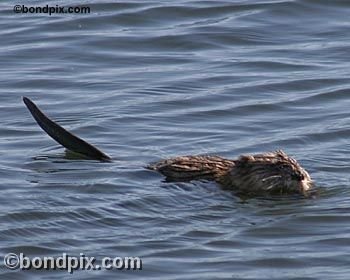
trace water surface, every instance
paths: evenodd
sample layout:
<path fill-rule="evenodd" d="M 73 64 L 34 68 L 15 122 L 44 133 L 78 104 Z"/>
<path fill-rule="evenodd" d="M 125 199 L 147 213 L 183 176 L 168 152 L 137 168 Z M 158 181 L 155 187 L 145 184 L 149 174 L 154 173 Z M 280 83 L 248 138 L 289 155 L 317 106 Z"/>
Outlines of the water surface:
<path fill-rule="evenodd" d="M 0 84 L 0 170 L 2 195 L 0 199 L 0 255 L 23 252 L 28 256 L 59 256 L 64 252 L 73 256 L 83 253 L 97 258 L 121 256 L 140 256 L 143 261 L 143 271 L 75 271 L 72 277 L 66 271 L 10 271 L 1 263 L 1 279 L 310 279 L 349 279 L 350 239 L 349 138 L 350 134 L 349 91 L 350 3 L 346 1 L 306 0 L 292 1 L 91 1 L 83 3 L 91 8 L 91 14 L 14 14 L 12 1 L 1 2 Z M 299 160 L 312 176 L 321 192 L 316 199 L 274 198 L 258 198 L 243 200 L 209 182 L 165 183 L 161 175 L 145 169 L 146 164 L 168 157 L 189 154 L 215 154 L 232 158 L 240 154 L 282 149 Z M 99 147 L 115 160 L 111 163 L 66 158 L 64 150 L 40 130 L 21 101 L 21 96 L 28 96 L 53 118 L 68 129 Z M 60 5 L 76 5 L 76 1 L 60 1 Z M 48 5 L 43 1 L 31 1 L 30 5 Z"/>

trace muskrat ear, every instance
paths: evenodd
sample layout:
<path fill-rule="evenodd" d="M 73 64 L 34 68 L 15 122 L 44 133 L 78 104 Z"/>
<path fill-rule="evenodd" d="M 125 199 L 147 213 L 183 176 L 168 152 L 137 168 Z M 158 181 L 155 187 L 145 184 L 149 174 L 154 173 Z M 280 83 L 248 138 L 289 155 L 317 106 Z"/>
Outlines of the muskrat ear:
<path fill-rule="evenodd" d="M 276 152 L 275 152 L 277 156 L 281 157 L 282 158 L 288 158 L 287 154 L 282 150 L 278 149 L 280 150 L 276 150 Z"/>
<path fill-rule="evenodd" d="M 241 165 L 242 164 L 243 164 L 247 163 L 252 162 L 255 160 L 254 156 L 250 155 L 243 155 L 238 158 L 238 159 Z"/>

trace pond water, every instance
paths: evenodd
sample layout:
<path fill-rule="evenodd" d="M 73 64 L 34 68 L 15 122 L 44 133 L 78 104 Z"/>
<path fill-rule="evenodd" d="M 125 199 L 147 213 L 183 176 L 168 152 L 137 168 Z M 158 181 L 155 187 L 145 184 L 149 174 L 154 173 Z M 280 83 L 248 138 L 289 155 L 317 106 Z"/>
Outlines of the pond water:
<path fill-rule="evenodd" d="M 350 275 L 350 141 L 350 55 L 350 2 L 318 0 L 278 1 L 109 1 L 90 0 L 78 4 L 90 7 L 90 14 L 55 14 L 13 13 L 13 1 L 1 1 L 0 82 L 0 170 L 2 195 L 0 199 L 0 251 L 2 257 L 9 253 L 23 253 L 29 257 L 60 256 L 64 253 L 76 257 L 81 253 L 95 258 L 136 256 L 142 258 L 142 270 L 77 270 L 71 275 L 65 270 L 8 270 L 1 259 L 1 279 L 310 279 L 349 279 Z M 294 157 L 309 171 L 319 190 L 319 196 L 312 199 L 298 199 L 290 197 L 255 198 L 244 200 L 210 182 L 166 183 L 161 175 L 145 169 L 146 164 L 169 157 L 191 154 L 213 154 L 233 158 L 241 154 L 271 151 L 281 148 Z M 61 125 L 94 144 L 113 158 L 111 163 L 67 158 L 64 150 L 38 127 L 21 100 L 21 96 L 28 96 Z M 44 1 L 21 2 L 28 7 L 54 5 Z M 60 1 L 59 6 L 77 6 L 77 1 Z"/>

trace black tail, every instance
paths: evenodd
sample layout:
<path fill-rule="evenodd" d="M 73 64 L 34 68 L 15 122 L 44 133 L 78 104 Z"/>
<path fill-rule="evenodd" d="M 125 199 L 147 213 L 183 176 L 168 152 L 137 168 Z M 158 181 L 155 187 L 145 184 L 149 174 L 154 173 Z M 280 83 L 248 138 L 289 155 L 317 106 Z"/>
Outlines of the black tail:
<path fill-rule="evenodd" d="M 27 97 L 23 97 L 23 101 L 40 127 L 51 137 L 60 144 L 69 150 L 74 152 L 79 153 L 92 159 L 104 161 L 110 161 L 111 158 L 95 147 L 76 136 L 71 133 L 50 119 Z"/>

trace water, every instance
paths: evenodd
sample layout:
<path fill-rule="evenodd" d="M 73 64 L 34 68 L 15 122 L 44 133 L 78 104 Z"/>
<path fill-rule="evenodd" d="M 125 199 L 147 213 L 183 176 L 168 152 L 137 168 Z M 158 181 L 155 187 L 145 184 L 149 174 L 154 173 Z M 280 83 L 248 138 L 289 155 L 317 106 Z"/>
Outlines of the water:
<path fill-rule="evenodd" d="M 91 1 L 81 3 L 91 8 L 91 14 L 58 14 L 49 16 L 42 14 L 14 14 L 12 1 L 1 2 L 0 43 L 1 78 L 0 111 L 0 170 L 2 195 L 0 199 L 0 258 L 9 252 L 22 253 L 30 257 L 61 256 L 63 252 L 76 257 L 81 253 L 98 258 L 136 256 L 143 259 L 142 271 L 101 270 L 97 271 L 75 271 L 71 277 L 66 271 L 46 270 L 13 271 L 6 269 L 1 258 L 1 279 L 307 279 L 350 279 L 350 198 L 349 179 L 350 134 L 349 91 L 350 3 L 346 1 L 307 0 L 291 1 Z M 257 198 L 244 201 L 210 182 L 166 183 L 161 175 L 145 169 L 146 164 L 168 157 L 189 154 L 215 154 L 233 158 L 240 154 L 268 151 L 282 148 L 300 161 L 316 182 L 321 194 L 314 199 L 276 198 Z M 66 158 L 64 150 L 40 130 L 21 101 L 21 96 L 29 96 L 51 117 L 70 130 L 99 147 L 115 160 L 111 163 Z M 52 2 L 32 1 L 17 4 L 44 6 Z M 76 5 L 76 1 L 60 1 L 60 5 Z"/>

